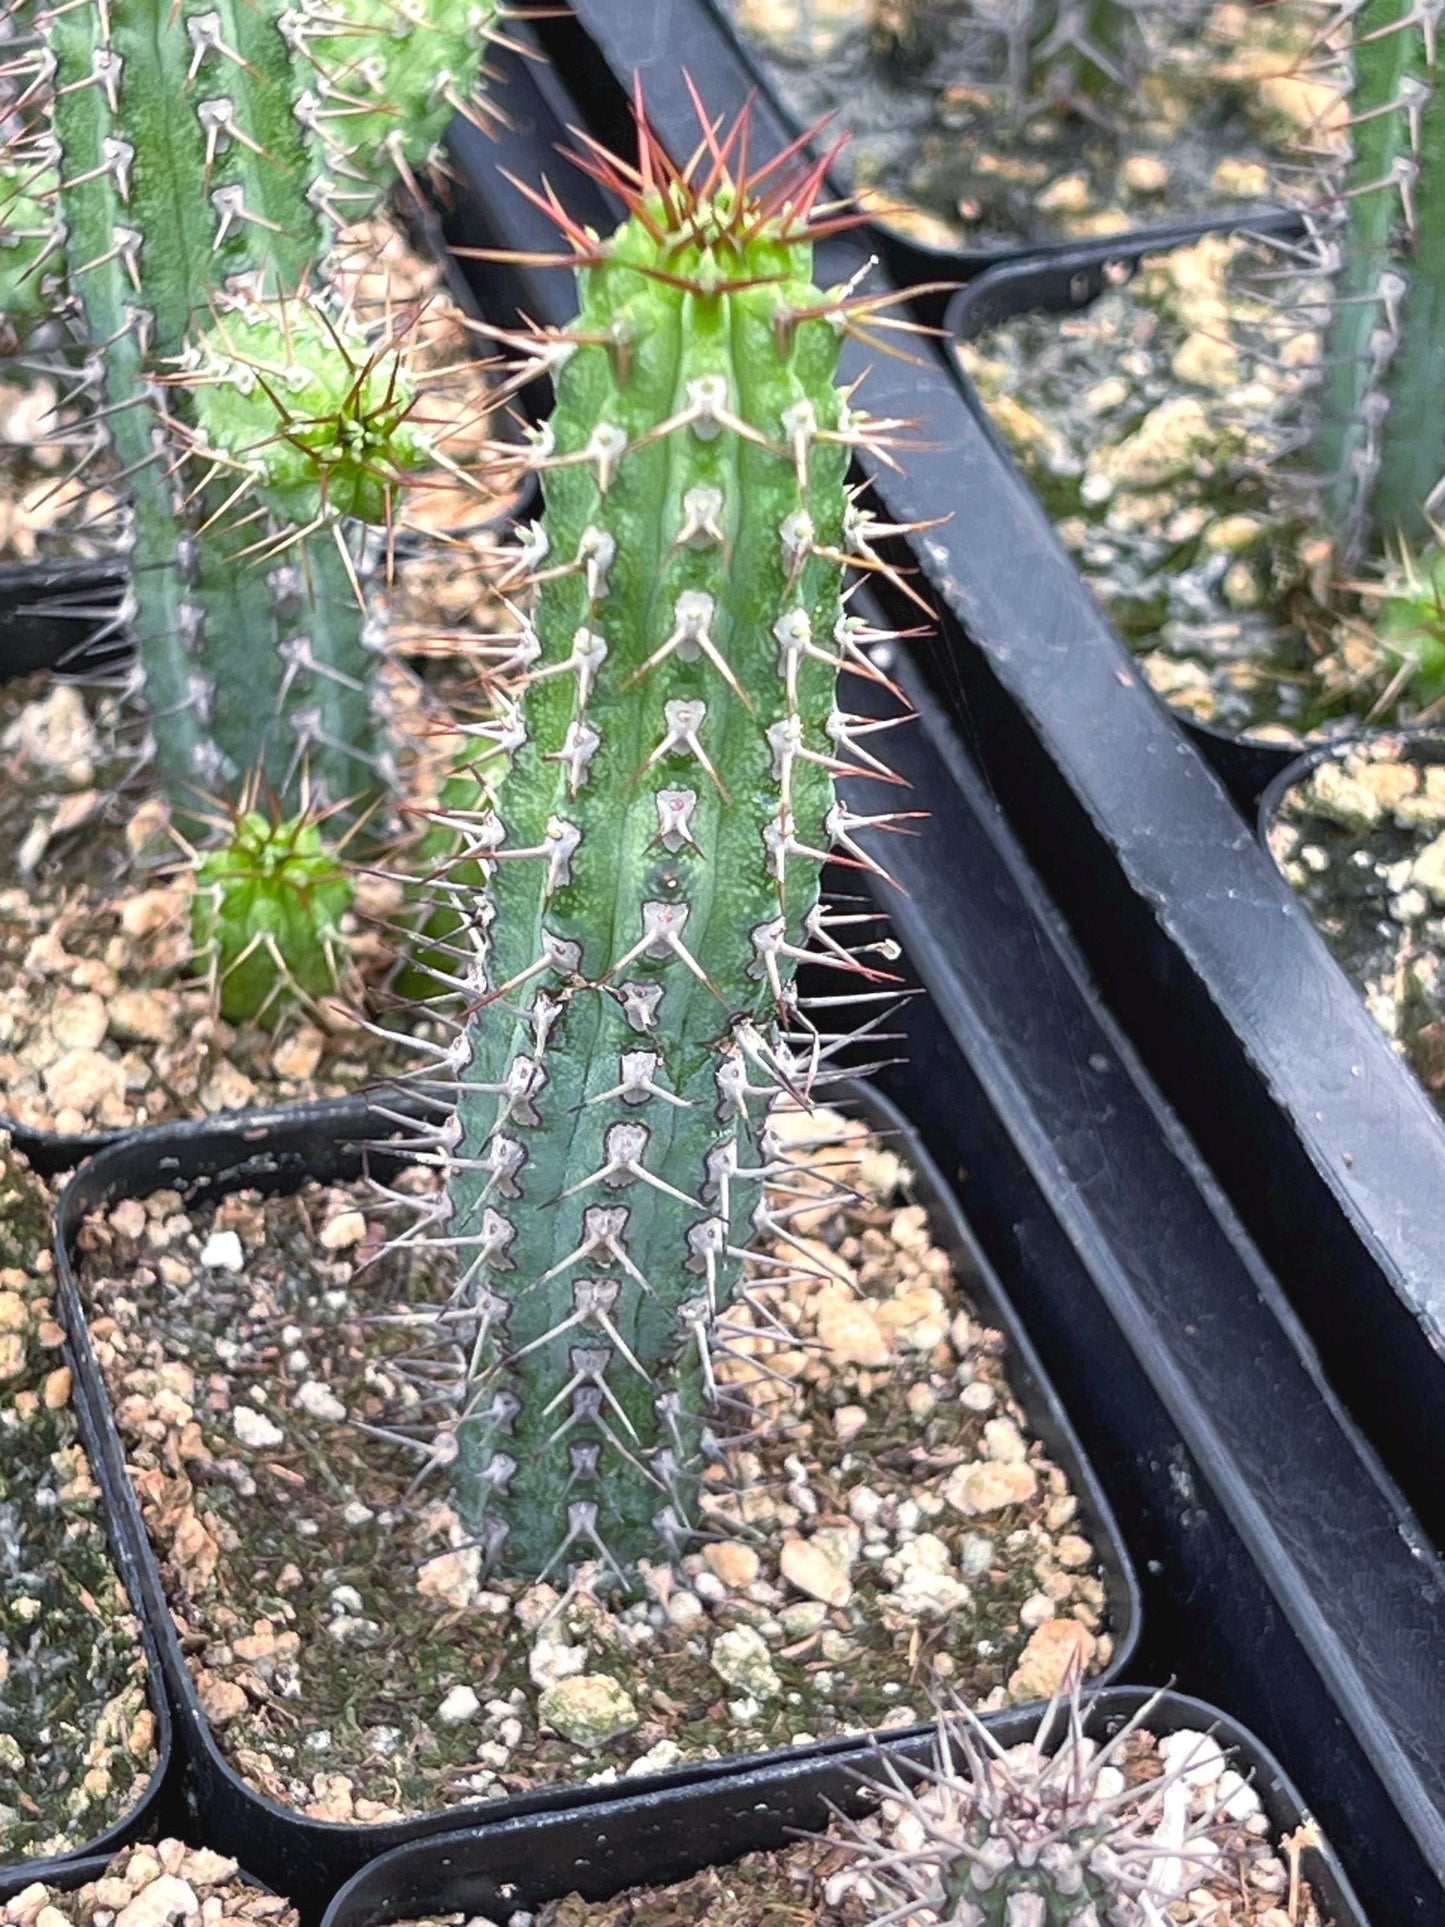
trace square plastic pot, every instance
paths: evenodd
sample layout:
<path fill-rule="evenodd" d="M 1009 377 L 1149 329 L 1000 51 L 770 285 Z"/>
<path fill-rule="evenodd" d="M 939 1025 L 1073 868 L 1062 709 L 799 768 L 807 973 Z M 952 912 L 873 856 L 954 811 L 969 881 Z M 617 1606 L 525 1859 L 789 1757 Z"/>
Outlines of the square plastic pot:
<path fill-rule="evenodd" d="M 1350 1411 L 1435 1538 L 1445 1542 L 1445 1484 L 1437 1475 L 1445 1386 L 1445 1128 L 1311 928 L 1225 787 L 1138 673 L 963 380 L 949 348 L 914 345 L 907 359 L 848 345 L 844 376 L 869 375 L 863 397 L 874 414 L 918 424 L 899 471 L 861 461 L 883 522 L 922 526 L 892 551 L 937 612 L 936 628 L 908 645 L 923 686 L 967 744 L 1069 926 L 1108 1005 L 1229 1194 Z M 445 225 L 453 241 L 538 248 L 538 219 L 499 170 L 530 180 L 546 169 L 576 218 L 603 229 L 616 215 L 593 184 L 560 174 L 554 152 L 570 120 L 627 151 L 633 78 L 640 77 L 657 132 L 678 154 L 692 150 L 697 120 L 682 75 L 690 75 L 713 114 L 730 115 L 753 99 L 753 152 L 760 156 L 793 138 L 724 20 L 706 0 L 618 8 L 611 0 L 574 0 L 564 18 L 538 20 L 532 30 L 557 63 L 539 79 L 519 78 L 515 125 L 490 147 L 458 129 L 452 147 L 460 180 Z M 572 309 L 568 276 L 513 264 L 499 283 L 479 260 L 477 286 L 494 322 L 565 321 Z M 835 237 L 820 252 L 819 279 L 840 282 L 868 266 L 868 235 Z M 901 598 L 887 611 L 902 629 L 917 626 L 918 609 Z M 943 922 L 955 913 L 932 885 L 927 900 Z"/>
<path fill-rule="evenodd" d="M 294 1190 L 310 1179 L 328 1181 L 406 1162 L 404 1153 L 380 1148 L 399 1133 L 394 1117 L 360 1099 L 151 1129 L 114 1145 L 85 1164 L 65 1189 L 56 1217 L 61 1311 L 77 1358 L 77 1384 L 100 1440 L 116 1530 L 126 1536 L 141 1574 L 141 1593 L 176 1716 L 185 1800 L 199 1838 L 244 1862 L 276 1890 L 311 1908 L 363 1864 L 405 1841 L 470 1824 L 493 1826 L 515 1819 L 573 1809 L 616 1796 L 612 1787 L 561 1785 L 493 1802 L 449 1808 L 397 1823 L 354 1825 L 313 1820 L 252 1789 L 226 1758 L 195 1692 L 124 1463 L 124 1452 L 88 1339 L 70 1254 L 88 1211 L 165 1187 L 199 1203 L 251 1186 L 268 1193 Z M 902 1115 L 882 1098 L 862 1088 L 849 1096 L 849 1106 L 878 1126 L 915 1172 L 915 1192 L 958 1279 L 986 1322 L 1007 1335 L 1010 1383 L 1032 1435 L 1041 1439 L 1079 1500 L 1079 1521 L 1104 1572 L 1105 1614 L 1114 1649 L 1101 1680 L 1115 1679 L 1129 1661 L 1139 1633 L 1138 1586 L 1100 1483 L 1078 1446 L 1069 1419 L 1035 1358 L 1027 1333 L 982 1257 L 955 1200 Z M 691 1762 L 636 1783 L 647 1788 L 711 1782 L 734 1775 L 741 1760 Z M 844 1737 L 752 1757 L 762 1764 L 855 1753 L 860 1741 Z"/>

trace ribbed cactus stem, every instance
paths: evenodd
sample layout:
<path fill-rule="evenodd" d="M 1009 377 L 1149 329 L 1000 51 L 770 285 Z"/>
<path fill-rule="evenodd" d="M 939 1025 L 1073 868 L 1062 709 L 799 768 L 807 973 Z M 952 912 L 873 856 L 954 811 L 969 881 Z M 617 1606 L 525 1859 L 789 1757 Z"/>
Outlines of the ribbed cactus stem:
<path fill-rule="evenodd" d="M 533 541 L 541 587 L 522 653 L 531 663 L 515 714 L 516 749 L 492 810 L 458 826 L 491 869 L 460 1069 L 448 1202 L 476 1332 L 452 1478 L 463 1524 L 503 1570 L 536 1576 L 591 1558 L 616 1575 L 680 1549 L 692 1520 L 708 1430 L 708 1341 L 737 1284 L 769 1162 L 766 1111 L 786 1073 L 796 963 L 816 931 L 823 855 L 855 823 L 834 799 L 834 773 L 850 727 L 835 707 L 839 670 L 856 650 L 842 598 L 852 512 L 845 486 L 850 444 L 863 434 L 836 385 L 843 307 L 813 286 L 808 216 L 820 172 L 756 188 L 730 180 L 721 149 L 684 179 L 644 129 L 641 181 L 603 166 L 633 212 L 605 243 L 576 231 L 582 313 L 566 341 L 548 344 L 558 400 L 538 443 L 546 510 Z"/>
<path fill-rule="evenodd" d="M 1344 188 L 1347 217 L 1331 322 L 1327 335 L 1321 415 L 1312 464 L 1325 484 L 1344 559 L 1354 561 L 1372 539 L 1423 542 L 1430 534 L 1426 508 L 1445 473 L 1445 419 L 1439 407 L 1439 370 L 1445 351 L 1445 93 L 1437 83 L 1442 0 L 1365 0 L 1351 21 L 1354 86 L 1350 99 L 1352 155 Z"/>
<path fill-rule="evenodd" d="M 130 612 L 159 763 L 178 812 L 193 819 L 200 794 L 232 790 L 255 771 L 294 807 L 304 784 L 319 802 L 373 796 L 386 767 L 374 702 L 374 650 L 359 584 L 369 555 L 358 504 L 295 490 L 285 502 L 249 491 L 247 451 L 202 466 L 193 460 L 195 409 L 181 377 L 199 335 L 223 323 L 233 302 L 309 298 L 325 308 L 326 263 L 338 219 L 370 210 L 395 170 L 424 161 L 440 126 L 476 73 L 491 3 L 402 9 L 382 0 L 216 0 L 213 5 L 137 0 L 81 5 L 12 0 L 10 37 L 36 53 L 23 142 L 54 169 L 67 281 L 84 319 L 86 396 L 100 415 L 129 493 Z M 418 42 L 448 59 L 422 87 Z M 307 349 L 329 346 L 314 330 Z"/>

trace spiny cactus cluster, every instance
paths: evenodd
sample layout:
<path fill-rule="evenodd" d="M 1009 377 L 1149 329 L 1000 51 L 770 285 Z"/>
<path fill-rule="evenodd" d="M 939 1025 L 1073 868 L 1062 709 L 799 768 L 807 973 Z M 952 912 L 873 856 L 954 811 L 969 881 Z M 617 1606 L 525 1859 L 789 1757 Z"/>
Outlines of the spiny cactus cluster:
<path fill-rule="evenodd" d="M 1218 1748 L 1201 1735 L 1171 1772 L 1130 1783 L 1119 1767 L 1132 1736 L 1148 1726 L 1152 1700 L 1102 1747 L 1085 1735 L 1077 1682 L 1068 1695 L 1063 1735 L 1057 1738 L 1061 1699 L 1047 1706 L 1033 1740 L 1006 1750 L 967 1708 L 939 1714 L 929 1770 L 911 1774 L 881 1754 L 868 1779 L 886 1795 L 882 1824 L 835 1823 L 872 1892 L 874 1923 L 935 1921 L 966 1927 L 1163 1927 L 1171 1903 L 1218 1872 L 1221 1855 L 1211 1817 L 1187 1827 L 1192 1769 L 1218 1759 Z"/>
<path fill-rule="evenodd" d="M 360 585 L 375 557 L 364 524 L 389 517 L 394 487 L 427 456 L 426 438 L 410 424 L 403 356 L 392 344 L 361 341 L 332 284 L 331 252 L 339 224 L 371 210 L 394 178 L 424 164 L 446 121 L 472 92 L 495 0 L 109 0 L 9 0 L 2 18 L 7 49 L 0 289 L 11 324 L 58 303 L 75 342 L 59 370 L 65 406 L 81 405 L 82 465 L 110 462 L 126 495 L 116 539 L 131 568 L 124 620 L 133 633 L 158 764 L 179 818 L 194 820 L 201 796 L 234 791 L 255 771 L 293 808 L 303 783 L 330 805 L 372 797 L 389 772 L 374 699 L 377 628 Z"/>
<path fill-rule="evenodd" d="M 673 166 L 638 109 L 641 156 L 636 169 L 590 148 L 582 159 L 630 209 L 623 226 L 602 242 L 548 203 L 575 252 L 582 308 L 575 327 L 527 346 L 556 379 L 556 410 L 535 436 L 546 509 L 515 566 L 536 584 L 530 619 L 512 639 L 510 691 L 488 737 L 512 753 L 492 805 L 438 815 L 457 852 L 439 893 L 456 918 L 446 972 L 469 1012 L 440 1070 L 456 1080 L 434 1138 L 446 1170 L 442 1235 L 457 1249 L 461 1281 L 448 1324 L 465 1380 L 447 1445 L 457 1512 L 495 1570 L 536 1577 L 586 1560 L 629 1582 L 640 1558 L 675 1554 L 691 1530 L 710 1423 L 710 1352 L 774 1170 L 766 1112 L 779 1089 L 807 1089 L 828 1046 L 800 1013 L 793 986 L 799 961 L 812 956 L 872 975 L 846 953 L 819 898 L 827 853 L 875 869 L 858 837 L 877 822 L 838 799 L 837 776 L 883 769 L 837 696 L 840 671 L 871 673 L 865 626 L 845 612 L 845 573 L 872 527 L 845 484 L 850 452 L 888 426 L 866 423 L 837 384 L 840 339 L 861 298 L 813 285 L 812 240 L 831 225 L 812 214 L 826 170 L 791 151 L 749 176 L 746 117 L 722 140 L 708 126 L 691 166 Z"/>
<path fill-rule="evenodd" d="M 1428 537 L 1430 505 L 1445 472 L 1445 426 L 1438 407 L 1438 363 L 1445 344 L 1445 93 L 1438 84 L 1440 0 L 1367 0 L 1351 10 L 1350 160 L 1342 190 L 1342 216 L 1325 237 L 1326 250 L 1338 263 L 1332 315 L 1325 342 L 1321 418 L 1313 453 L 1345 561 L 1357 561 L 1371 542 L 1402 537 L 1415 544 Z"/>

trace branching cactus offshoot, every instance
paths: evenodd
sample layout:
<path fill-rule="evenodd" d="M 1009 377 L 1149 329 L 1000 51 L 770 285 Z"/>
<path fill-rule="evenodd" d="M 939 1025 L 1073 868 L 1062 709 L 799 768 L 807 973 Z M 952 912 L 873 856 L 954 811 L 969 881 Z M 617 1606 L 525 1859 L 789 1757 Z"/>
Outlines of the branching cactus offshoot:
<path fill-rule="evenodd" d="M 310 1004 L 338 988 L 343 971 L 342 919 L 354 900 L 353 880 L 323 838 L 321 825 L 304 812 L 284 821 L 251 807 L 240 811 L 223 843 L 199 855 L 191 923 L 197 951 L 214 973 L 219 1012 L 227 1021 L 272 1023 L 293 1000 Z"/>
<path fill-rule="evenodd" d="M 1178 1756 L 1165 1773 L 1131 1783 L 1121 1768 L 1131 1736 L 1147 1728 L 1152 1701 L 1102 1746 L 1085 1735 L 1076 1684 L 1063 1707 L 1057 1697 L 1044 1712 L 1034 1741 L 1005 1750 L 967 1708 L 939 1714 L 932 1760 L 926 1775 L 909 1774 L 881 1754 L 869 1777 L 887 1798 L 882 1821 L 862 1828 L 841 1818 L 836 1827 L 875 1892 L 877 1925 L 916 1919 L 972 1927 L 1162 1927 L 1173 1902 L 1218 1873 L 1223 1854 L 1215 1835 L 1230 1831 L 1217 1807 L 1202 1819 L 1191 1814 L 1190 1774 L 1218 1763 L 1219 1747 L 1204 1734 L 1176 1734 Z"/>
<path fill-rule="evenodd" d="M 1121 93 L 1133 84 L 1148 58 L 1147 19 L 1160 0 L 973 0 L 974 15 L 1001 39 L 1006 97 L 1018 113 L 1049 99 L 1096 96 L 1113 90 Z"/>
<path fill-rule="evenodd" d="M 812 240 L 833 224 L 813 214 L 826 169 L 790 152 L 749 176 L 746 117 L 721 138 L 709 126 L 691 166 L 672 165 L 640 112 L 637 168 L 589 148 L 583 162 L 627 203 L 629 218 L 603 242 L 548 204 L 575 252 L 582 309 L 573 329 L 526 345 L 555 375 L 557 406 L 535 441 L 546 511 L 524 546 L 537 593 L 531 622 L 515 640 L 514 701 L 491 732 L 513 752 L 493 807 L 438 819 L 461 846 L 447 893 L 462 916 L 450 973 L 470 1012 L 451 1052 L 454 1112 L 436 1134 L 446 1175 L 444 1235 L 459 1252 L 458 1300 L 447 1323 L 463 1363 L 458 1419 L 445 1438 L 460 1526 L 496 1571 L 535 1578 L 590 1561 L 613 1583 L 633 1584 L 639 1559 L 676 1556 L 698 1523 L 697 1487 L 709 1444 L 710 1353 L 773 1174 L 767 1111 L 780 1089 L 808 1090 L 824 1047 L 793 994 L 798 960 L 812 955 L 872 977 L 842 946 L 819 902 L 827 852 L 876 869 L 858 835 L 885 818 L 854 814 L 835 795 L 836 775 L 882 771 L 861 722 L 838 707 L 840 671 L 873 675 L 862 623 L 845 612 L 845 573 L 873 529 L 845 485 L 850 451 L 887 431 L 857 414 L 837 381 L 841 335 L 871 304 L 812 283 Z"/>
<path fill-rule="evenodd" d="M 1439 67 L 1443 0 L 1366 0 L 1349 11 L 1354 84 L 1350 102 L 1351 159 L 1344 187 L 1344 220 L 1328 241 L 1341 260 L 1325 347 L 1320 423 L 1311 464 L 1323 480 L 1343 562 L 1353 564 L 1370 549 L 1400 538 L 1417 546 L 1430 536 L 1430 512 L 1445 474 L 1445 416 L 1439 407 L 1439 369 L 1445 349 L 1445 95 Z"/>
<path fill-rule="evenodd" d="M 10 57 L 2 84 L 8 141 L 0 222 L 0 294 L 15 328 L 39 305 L 36 290 L 63 285 L 77 348 L 57 368 L 64 404 L 83 404 L 81 466 L 93 471 L 108 452 L 126 497 L 114 535 L 132 570 L 126 609 L 159 765 L 178 819 L 194 826 L 204 797 L 235 793 L 254 772 L 292 809 L 304 784 L 321 804 L 369 803 L 389 775 L 375 692 L 376 632 L 362 587 L 376 548 L 363 525 L 389 517 L 391 485 L 423 450 L 396 405 L 395 356 L 357 342 L 328 281 L 337 226 L 371 211 L 392 179 L 424 165 L 449 116 L 467 105 L 495 8 L 491 0 L 12 0 L 1 15 Z"/>

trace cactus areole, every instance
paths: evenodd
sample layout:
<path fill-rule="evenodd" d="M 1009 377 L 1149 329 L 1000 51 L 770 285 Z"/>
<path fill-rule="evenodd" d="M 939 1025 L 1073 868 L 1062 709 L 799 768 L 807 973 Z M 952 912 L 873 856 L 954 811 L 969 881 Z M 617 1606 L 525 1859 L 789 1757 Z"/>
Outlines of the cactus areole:
<path fill-rule="evenodd" d="M 733 162 L 747 128 L 705 138 L 691 169 L 671 166 L 640 113 L 640 167 L 587 156 L 631 211 L 608 241 L 561 222 L 577 253 L 581 311 L 574 328 L 541 344 L 556 381 L 556 410 L 537 438 L 546 513 L 527 539 L 539 586 L 511 726 L 515 752 L 492 809 L 456 819 L 465 863 L 487 858 L 485 903 L 472 917 L 477 956 L 463 971 L 471 1001 L 449 1141 L 448 1230 L 460 1254 L 462 1303 L 475 1314 L 451 1477 L 462 1524 L 500 1571 L 536 1577 L 590 1561 L 615 1578 L 681 1550 L 697 1524 L 712 1410 L 709 1360 L 770 1176 L 769 1106 L 780 1089 L 807 1085 L 810 1064 L 792 984 L 799 957 L 842 952 L 820 909 L 820 869 L 832 843 L 869 862 L 851 838 L 860 821 L 835 800 L 834 774 L 867 758 L 837 700 L 840 669 L 869 666 L 843 598 L 849 550 L 866 546 L 867 524 L 844 486 L 850 447 L 870 434 L 836 384 L 849 297 L 812 284 L 813 205 L 824 171 L 788 155 L 750 180 Z"/>
<path fill-rule="evenodd" d="M 357 354 L 332 277 L 331 250 L 341 223 L 370 214 L 392 181 L 420 166 L 477 79 L 495 0 L 8 0 L 1 13 L 10 55 L 2 88 L 7 135 L 0 228 L 0 297 L 13 324 L 52 280 L 67 290 L 79 340 L 62 385 L 83 410 L 91 458 L 107 443 L 127 499 L 120 536 L 132 568 L 127 610 L 159 769 L 181 821 L 205 821 L 201 798 L 235 794 L 255 773 L 291 808 L 305 789 L 322 804 L 371 801 L 388 773 L 374 697 L 375 636 L 359 590 L 368 555 L 364 524 L 388 512 L 391 482 L 412 453 L 385 358 Z M 195 386 L 204 388 L 215 438 L 198 429 Z M 216 385 L 221 358 L 233 368 L 233 407 Z"/>

